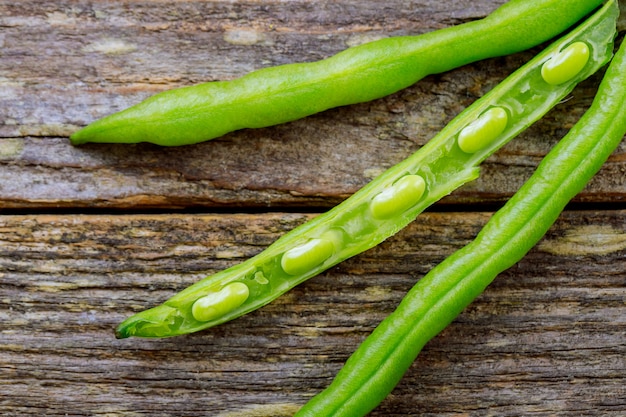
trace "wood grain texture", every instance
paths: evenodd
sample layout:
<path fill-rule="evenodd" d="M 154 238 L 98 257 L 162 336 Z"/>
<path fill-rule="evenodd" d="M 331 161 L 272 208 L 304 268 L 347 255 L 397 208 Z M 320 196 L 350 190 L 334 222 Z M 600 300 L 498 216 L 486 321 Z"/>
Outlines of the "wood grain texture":
<path fill-rule="evenodd" d="M 77 128 L 163 90 L 205 81 L 230 79 L 269 65 L 317 60 L 361 42 L 385 36 L 421 33 L 483 16 L 502 2 L 450 2 L 391 2 L 387 4 L 345 1 L 337 2 L 93 2 L 0 2 L 0 139 L 0 203 L 4 207 L 60 208 L 91 207 L 131 209 L 163 208 L 266 207 L 332 207 L 388 167 L 404 159 L 432 137 L 451 118 L 530 58 L 537 50 L 477 63 L 452 72 L 426 78 L 415 86 L 378 101 L 332 110 L 295 122 L 271 128 L 236 132 L 221 139 L 191 147 L 168 149 L 147 145 L 125 146 L 93 145 L 71 148 L 66 137 Z M 488 161 L 481 178 L 444 200 L 448 204 L 501 203 L 513 194 L 550 148 L 571 127 L 591 101 L 600 77 L 595 77 L 581 85 L 569 98 L 539 123 Z M 626 188 L 626 159 L 623 145 L 577 201 L 623 202 Z"/>
<path fill-rule="evenodd" d="M 421 33 L 483 17 L 504 0 L 401 1 L 341 0 L 335 1 L 275 0 L 12 1 L 0 0 L 0 416 L 289 416 L 309 398 L 327 386 L 348 356 L 382 319 L 392 311 L 410 287 L 442 259 L 471 240 L 492 214 L 484 209 L 501 204 L 525 181 L 542 158 L 579 118 L 593 98 L 600 74 L 586 81 L 546 117 L 487 161 L 480 179 L 455 192 L 395 237 L 307 282 L 266 307 L 231 323 L 194 335 L 165 340 L 115 340 L 112 329 L 126 316 L 156 304 L 198 279 L 254 255 L 284 233 L 349 196 L 377 174 L 414 152 L 452 118 L 540 49 L 489 60 L 428 78 L 401 92 L 373 102 L 335 109 L 275 128 L 240 131 L 203 144 L 173 149 L 147 145 L 69 145 L 68 134 L 93 120 L 122 109 L 160 91 L 206 81 L 231 79 L 261 67 L 322 59 L 350 46 L 381 37 Z M 621 210 L 626 194 L 626 148 L 624 143 L 576 200 L 582 210 L 567 210 L 540 244 L 517 265 L 501 275 L 453 324 L 427 345 L 401 383 L 371 416 L 622 416 L 626 414 L 626 212 Z"/>
<path fill-rule="evenodd" d="M 166 340 L 114 339 L 113 328 L 128 315 L 157 303 L 205 274 L 216 271 L 257 253 L 281 234 L 312 216 L 295 214 L 220 215 L 4 216 L 0 218 L 1 314 L 2 329 L 0 414 L 7 415 L 212 415 L 242 415 L 287 416 L 312 395 L 325 387 L 358 343 L 395 307 L 407 290 L 436 263 L 471 240 L 490 213 L 429 213 L 383 244 L 307 282 L 255 313 L 199 334 Z M 624 308 L 625 295 L 626 211 L 566 212 L 541 243 L 520 263 L 502 275 L 448 328 L 428 345 L 393 394 L 371 415 L 500 415 L 620 415 L 626 408 L 626 356 Z"/>

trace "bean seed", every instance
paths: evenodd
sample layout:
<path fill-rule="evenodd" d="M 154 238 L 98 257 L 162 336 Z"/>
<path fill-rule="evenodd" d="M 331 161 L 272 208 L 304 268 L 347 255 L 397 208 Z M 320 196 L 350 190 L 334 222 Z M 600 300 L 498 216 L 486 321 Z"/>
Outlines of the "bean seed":
<path fill-rule="evenodd" d="M 557 85 L 562 84 L 570 80 L 580 73 L 587 63 L 590 57 L 590 51 L 588 45 L 583 42 L 575 42 L 568 46 L 553 57 L 544 63 L 541 74 L 544 80 L 551 85 Z"/>
<path fill-rule="evenodd" d="M 420 175 L 406 175 L 398 180 L 395 184 L 383 191 L 373 198 L 370 207 L 371 212 L 373 216 L 378 219 L 388 219 L 404 212 L 416 204 L 423 196 L 425 189 L 425 181 Z"/>
<path fill-rule="evenodd" d="M 216 292 L 210 293 L 194 302 L 192 309 L 192 315 L 197 321 L 204 322 L 208 321 L 216 317 L 219 317 L 241 306 L 247 299 L 249 295 L 249 289 L 247 285 L 241 282 L 232 282 Z"/>
<path fill-rule="evenodd" d="M 508 123 L 508 114 L 502 107 L 493 107 L 484 113 L 476 120 L 461 131 L 458 137 L 458 145 L 465 153 L 474 153 L 484 148 L 495 140 L 505 130 Z"/>
<path fill-rule="evenodd" d="M 298 275 L 308 271 L 322 263 L 332 255 L 335 249 L 332 241 L 328 239 L 318 238 L 314 238 L 305 243 L 286 252 L 281 259 L 281 266 L 286 273 L 290 275 Z"/>

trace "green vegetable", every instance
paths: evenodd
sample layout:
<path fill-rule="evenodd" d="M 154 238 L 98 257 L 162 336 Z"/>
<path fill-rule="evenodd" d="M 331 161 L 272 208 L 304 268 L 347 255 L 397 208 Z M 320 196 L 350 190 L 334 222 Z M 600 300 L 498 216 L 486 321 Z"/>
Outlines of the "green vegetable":
<path fill-rule="evenodd" d="M 370 210 L 373 217 L 377 219 L 388 219 L 397 216 L 401 214 L 419 202 L 425 191 L 426 184 L 424 178 L 418 175 L 405 175 L 392 185 L 388 187 L 373 198 L 370 204 Z"/>
<path fill-rule="evenodd" d="M 210 293 L 197 300 L 192 307 L 192 314 L 194 318 L 199 321 L 208 321 L 221 316 L 226 313 L 238 307 L 246 301 L 249 296 L 249 289 L 246 284 L 239 282 L 234 282 L 227 285 L 218 291 Z"/>
<path fill-rule="evenodd" d="M 517 262 L 536 244 L 554 222 L 570 199 L 578 193 L 601 167 L 626 134 L 626 43 L 623 43 L 606 73 L 591 107 L 574 127 L 546 157 L 532 176 L 506 205 L 493 216 L 474 241 L 452 255 L 432 270 L 409 291 L 394 313 L 384 320 L 353 354 L 328 388 L 309 402 L 297 413 L 296 417 L 355 417 L 365 415 L 379 404 L 392 389 L 414 360 L 425 343 L 447 326 L 497 275 Z"/>
<path fill-rule="evenodd" d="M 165 337 L 198 331 L 235 318 L 268 303 L 301 282 L 346 259 L 376 245 L 413 221 L 421 211 L 456 188 L 478 176 L 478 164 L 562 100 L 578 82 L 595 72 L 611 58 L 617 13 L 616 3 L 612 1 L 569 34 L 557 41 L 460 114 L 427 144 L 410 157 L 391 168 L 337 207 L 288 233 L 255 257 L 207 278 L 187 288 L 161 305 L 128 318 L 117 328 L 117 336 Z M 547 84 L 541 76 L 542 66 L 558 52 L 575 42 L 585 42 L 590 51 L 590 58 L 584 68 L 567 82 L 557 85 Z M 236 282 L 245 283 L 250 295 L 240 304 L 241 297 L 235 296 L 218 301 L 219 306 L 232 306 L 230 310 L 220 309 L 224 315 L 205 314 L 202 310 L 207 294 L 218 293 Z M 476 124 L 487 127 L 475 129 L 468 142 L 473 146 L 468 152 L 461 150 L 458 141 L 461 134 Z M 501 118 L 501 111 L 492 109 L 502 109 L 508 115 Z M 502 129 L 504 118 L 506 126 Z"/>
<path fill-rule="evenodd" d="M 206 83 L 160 93 L 130 108 L 97 121 L 72 135 L 71 140 L 74 145 L 90 142 L 127 143 L 148 142 L 168 146 L 191 144 L 211 139 L 239 129 L 264 127 L 294 120 L 334 107 L 372 100 L 390 94 L 413 84 L 427 75 L 446 71 L 481 59 L 508 54 L 526 49 L 548 40 L 570 27 L 601 4 L 602 0 L 512 0 L 484 19 L 416 36 L 393 37 L 350 48 L 330 58 L 317 62 L 292 64 L 258 70 L 236 80 Z"/>
<path fill-rule="evenodd" d="M 495 107 L 488 110 L 475 121 L 465 128 L 459 133 L 458 144 L 461 150 L 467 153 L 474 153 L 489 145 L 495 139 L 500 136 L 505 129 L 508 123 L 508 115 L 505 109 L 501 107 Z M 544 69 L 547 63 L 543 65 Z"/>
<path fill-rule="evenodd" d="M 557 85 L 566 82 L 578 73 L 586 64 L 589 58 L 589 49 L 584 42 L 575 42 L 559 52 L 547 62 L 544 65 L 542 69 L 542 76 L 546 82 L 553 85 Z"/>
<path fill-rule="evenodd" d="M 285 252 L 281 258 L 281 267 L 286 274 L 295 276 L 304 274 L 321 264 L 331 257 L 337 248 L 332 240 L 323 236 L 319 238 L 314 238 L 303 244 Z"/>

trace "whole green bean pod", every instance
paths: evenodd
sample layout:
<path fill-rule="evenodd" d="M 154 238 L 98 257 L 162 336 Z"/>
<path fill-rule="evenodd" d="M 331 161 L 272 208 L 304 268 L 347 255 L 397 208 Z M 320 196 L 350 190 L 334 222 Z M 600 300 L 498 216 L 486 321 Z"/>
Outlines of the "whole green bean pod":
<path fill-rule="evenodd" d="M 617 11 L 616 1 L 612 0 L 568 35 L 560 39 L 462 112 L 437 135 L 411 156 L 382 174 L 338 206 L 286 234 L 262 252 L 246 261 L 204 279 L 175 295 L 161 305 L 133 315 L 118 326 L 116 336 L 166 337 L 198 331 L 227 321 L 263 306 L 305 280 L 348 258 L 375 246 L 413 221 L 421 211 L 463 184 L 478 177 L 478 166 L 481 162 L 561 101 L 577 83 L 602 67 L 612 56 Z"/>
<path fill-rule="evenodd" d="M 310 401 L 297 413 L 296 417 L 356 417 L 365 415 L 380 403 L 398 382 L 426 343 L 443 329 L 469 304 L 475 299 L 498 274 L 518 262 L 544 235 L 570 200 L 578 193 L 601 167 L 626 134 L 626 42 L 624 42 L 607 71 L 592 105 L 582 118 L 545 158 L 531 177 L 509 201 L 492 217 L 473 242 L 450 256 L 426 275 L 409 291 L 396 310 L 377 327 L 348 360 L 329 387 Z"/>
<path fill-rule="evenodd" d="M 373 100 L 395 92 L 413 84 L 427 75 L 442 72 L 482 59 L 509 54 L 535 46 L 556 36 L 570 27 L 601 4 L 603 0 L 511 0 L 484 19 L 420 35 L 387 38 L 350 48 L 329 58 L 316 62 L 291 64 L 261 69 L 235 80 L 212 82 L 162 92 L 134 106 L 96 121 L 71 136 L 72 144 L 91 142 L 124 143 L 150 142 L 165 146 L 176 146 L 196 143 L 218 137 L 239 129 L 265 127 L 294 120 L 335 107 Z"/>

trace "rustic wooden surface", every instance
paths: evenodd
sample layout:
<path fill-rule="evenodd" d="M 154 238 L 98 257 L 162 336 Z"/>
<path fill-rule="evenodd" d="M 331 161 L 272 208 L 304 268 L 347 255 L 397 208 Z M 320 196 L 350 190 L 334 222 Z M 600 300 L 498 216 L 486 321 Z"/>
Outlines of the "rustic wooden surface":
<path fill-rule="evenodd" d="M 482 178 L 449 196 L 395 237 L 307 282 L 270 305 L 243 318 L 199 334 L 164 340 L 115 340 L 112 329 L 127 316 L 159 302 L 198 279 L 256 254 L 280 235 L 347 197 L 377 174 L 415 151 L 452 117 L 531 56 L 535 51 L 489 60 L 425 79 L 416 85 L 384 99 L 330 111 L 288 124 L 262 130 L 237 132 L 210 142 L 172 150 L 144 144 L 71 146 L 66 137 L 77 128 L 162 90 L 204 81 L 234 78 L 259 67 L 320 59 L 355 44 L 385 36 L 420 33 L 482 17 L 504 1 L 496 0 L 436 2 L 428 0 L 248 1 L 56 1 L 20 2 L 0 0 L 0 415 L 151 416 L 289 416 L 310 397 L 327 386 L 350 353 L 397 304 L 408 289 L 433 266 L 472 239 L 496 207 L 510 197 L 556 141 L 572 126 L 593 98 L 599 75 L 581 84 L 567 101 L 485 163 Z M 623 144 L 537 247 L 517 265 L 501 275 L 451 326 L 428 344 L 395 391 L 371 416 L 626 416 L 626 149 Z"/>

